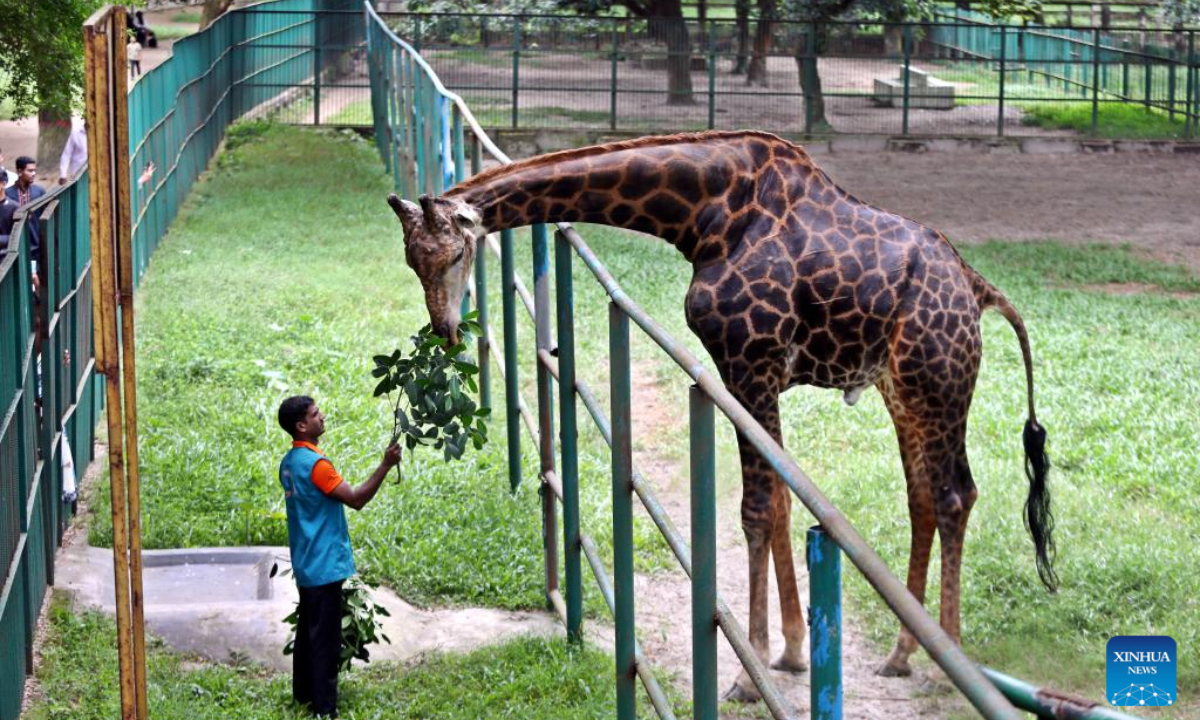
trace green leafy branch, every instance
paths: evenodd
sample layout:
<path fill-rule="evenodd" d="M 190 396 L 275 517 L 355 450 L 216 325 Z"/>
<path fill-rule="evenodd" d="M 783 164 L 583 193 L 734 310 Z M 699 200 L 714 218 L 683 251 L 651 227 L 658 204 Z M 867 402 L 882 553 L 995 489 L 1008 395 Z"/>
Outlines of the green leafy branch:
<path fill-rule="evenodd" d="M 382 630 L 381 617 L 389 617 L 390 613 L 385 607 L 375 602 L 370 593 L 372 587 L 355 575 L 346 580 L 342 588 L 341 617 L 342 646 L 339 661 L 339 671 L 348 671 L 354 659 L 365 663 L 370 661 L 369 645 L 378 644 L 381 640 L 391 645 L 391 640 Z M 282 620 L 292 629 L 283 650 L 285 656 L 294 653 L 296 631 L 299 620 L 299 603 L 296 609 Z M 275 576 L 277 565 L 272 568 L 271 576 Z"/>
<path fill-rule="evenodd" d="M 478 392 L 476 377 L 480 369 L 465 357 L 470 338 L 482 333 L 475 311 L 466 315 L 459 327 L 460 343 L 450 346 L 427 325 L 411 338 L 414 350 L 406 356 L 399 348 L 389 355 L 375 355 L 372 376 L 379 379 L 373 396 L 387 395 L 392 408 L 394 422 L 392 440 L 397 443 L 402 436 L 406 448 L 411 451 L 418 446 L 429 446 L 442 450 L 445 461 L 461 458 L 469 444 L 480 450 L 487 441 L 486 419 L 491 409 L 478 407 L 472 396 Z"/>

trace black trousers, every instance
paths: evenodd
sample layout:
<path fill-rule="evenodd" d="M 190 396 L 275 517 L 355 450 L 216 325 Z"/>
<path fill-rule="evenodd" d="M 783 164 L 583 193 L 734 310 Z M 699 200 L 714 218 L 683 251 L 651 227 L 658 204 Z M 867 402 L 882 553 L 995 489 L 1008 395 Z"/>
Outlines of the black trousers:
<path fill-rule="evenodd" d="M 342 646 L 341 631 L 342 580 L 325 585 L 299 589 L 299 616 L 294 649 L 293 694 L 296 701 L 302 704 L 309 703 L 315 715 L 337 716 L 337 699 L 338 665 Z"/>

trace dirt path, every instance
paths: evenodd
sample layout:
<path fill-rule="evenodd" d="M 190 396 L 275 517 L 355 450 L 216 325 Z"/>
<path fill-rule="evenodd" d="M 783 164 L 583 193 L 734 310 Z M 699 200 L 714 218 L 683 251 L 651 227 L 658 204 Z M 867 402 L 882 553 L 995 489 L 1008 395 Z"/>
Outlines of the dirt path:
<path fill-rule="evenodd" d="M 873 672 L 885 656 L 868 645 L 854 619 L 853 606 L 848 609 L 842 642 L 845 717 L 897 719 L 944 716 L 951 707 L 961 707 L 956 697 L 923 693 L 921 677 L 880 679 Z M 640 449 L 635 448 L 635 466 L 654 486 L 663 505 L 686 539 L 689 532 L 689 497 L 686 461 L 679 462 L 654 452 L 682 432 L 675 399 L 666 398 L 654 379 L 653 367 L 643 366 L 633 375 L 634 423 Z M 691 697 L 691 646 L 690 581 L 682 569 L 636 578 L 638 631 L 645 655 L 657 667 L 670 672 L 681 694 Z M 739 524 L 740 491 L 718 496 L 718 591 L 745 629 L 748 620 L 748 565 L 744 539 Z M 808 673 L 797 675 L 771 671 L 776 686 L 801 717 L 808 715 L 810 686 Z M 719 688 L 721 693 L 733 683 L 742 667 L 722 634 L 718 649 Z M 770 575 L 769 618 L 773 658 L 783 648 L 777 586 L 772 571 Z M 802 602 L 807 606 L 808 576 L 803 567 L 803 538 L 793 533 Z M 724 718 L 763 717 L 763 704 L 727 709 Z M 806 513 L 797 502 L 797 513 Z"/>

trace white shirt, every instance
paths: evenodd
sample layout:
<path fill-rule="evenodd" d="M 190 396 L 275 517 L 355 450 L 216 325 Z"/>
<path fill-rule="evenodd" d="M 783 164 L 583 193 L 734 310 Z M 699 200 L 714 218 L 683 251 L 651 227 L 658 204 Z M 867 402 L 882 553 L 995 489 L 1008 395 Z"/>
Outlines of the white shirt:
<path fill-rule="evenodd" d="M 130 61 L 139 61 L 142 47 L 138 42 L 134 41 L 129 43 L 127 46 L 127 59 Z"/>
<path fill-rule="evenodd" d="M 72 129 L 62 153 L 60 160 L 60 177 L 70 178 L 80 171 L 87 160 L 88 156 L 86 131 L 81 122 L 73 121 Z"/>

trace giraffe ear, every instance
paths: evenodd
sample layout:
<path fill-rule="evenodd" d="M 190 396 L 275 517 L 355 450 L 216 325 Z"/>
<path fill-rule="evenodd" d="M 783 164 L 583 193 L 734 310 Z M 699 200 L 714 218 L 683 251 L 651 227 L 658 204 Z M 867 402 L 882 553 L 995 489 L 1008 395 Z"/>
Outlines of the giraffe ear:
<path fill-rule="evenodd" d="M 411 230 L 417 226 L 421 221 L 422 217 L 422 211 L 420 206 L 410 201 L 402 199 L 394 194 L 389 194 L 388 198 L 388 202 L 400 221 L 404 230 L 406 238 L 411 234 Z"/>

